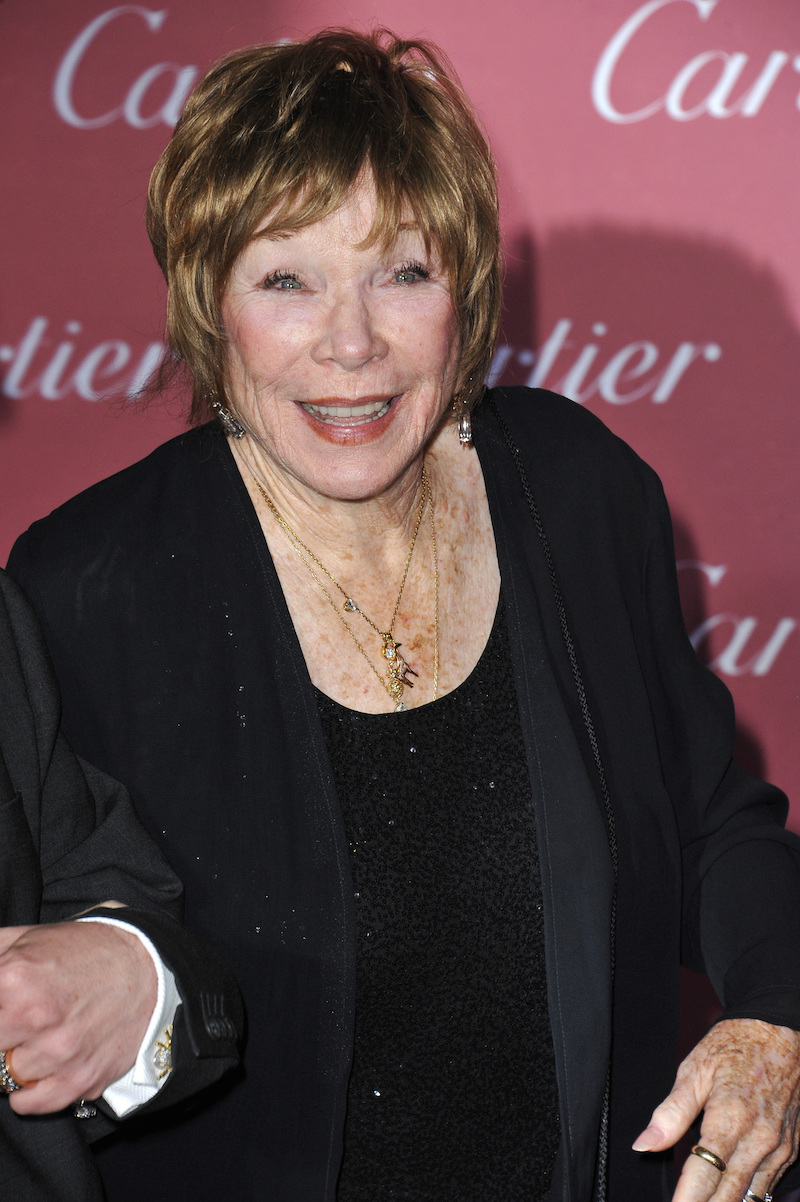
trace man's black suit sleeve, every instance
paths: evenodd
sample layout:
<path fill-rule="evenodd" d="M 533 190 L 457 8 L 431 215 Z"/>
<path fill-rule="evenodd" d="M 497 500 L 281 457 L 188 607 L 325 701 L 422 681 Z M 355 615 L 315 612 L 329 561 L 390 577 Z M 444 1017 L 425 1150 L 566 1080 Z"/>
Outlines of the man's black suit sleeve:
<path fill-rule="evenodd" d="M 150 938 L 176 979 L 182 1003 L 177 1015 L 173 1043 L 174 1072 L 146 1111 L 173 1104 L 209 1085 L 238 1062 L 237 1043 L 244 1026 L 238 985 L 218 954 L 181 925 L 182 888 L 172 869 L 141 826 L 125 788 L 75 755 L 60 732 L 60 704 L 48 654 L 38 625 L 20 589 L 0 570 L 0 679 L 3 691 L 0 724 L 0 819 L 4 824 L 3 851 L 0 855 L 0 925 L 62 921 L 88 909 L 134 925 Z M 106 911 L 96 908 L 111 899 L 126 906 Z"/>

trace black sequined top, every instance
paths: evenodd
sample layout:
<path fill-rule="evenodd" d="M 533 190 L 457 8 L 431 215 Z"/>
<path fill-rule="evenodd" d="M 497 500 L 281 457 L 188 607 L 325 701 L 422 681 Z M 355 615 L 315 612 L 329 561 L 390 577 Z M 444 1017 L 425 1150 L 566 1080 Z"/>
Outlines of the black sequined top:
<path fill-rule="evenodd" d="M 539 1202 L 547 1193 L 560 1135 L 552 1039 L 547 1011 L 541 891 L 533 814 L 502 602 L 489 640 L 477 667 L 460 687 L 433 704 L 395 714 L 373 715 L 350 711 L 318 692 L 318 701 L 351 851 L 358 920 L 355 1051 L 348 1093 L 344 1157 L 337 1194 L 338 1202 L 373 1202 L 377 1199 Z"/>

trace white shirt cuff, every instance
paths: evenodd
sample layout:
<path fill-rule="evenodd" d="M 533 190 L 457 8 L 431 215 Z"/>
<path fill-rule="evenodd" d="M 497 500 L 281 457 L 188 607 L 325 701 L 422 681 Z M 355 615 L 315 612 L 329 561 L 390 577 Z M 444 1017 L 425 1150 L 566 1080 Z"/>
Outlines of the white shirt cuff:
<path fill-rule="evenodd" d="M 164 964 L 151 940 L 135 926 L 120 920 L 99 916 L 86 916 L 76 921 L 97 922 L 120 927 L 135 935 L 150 955 L 156 972 L 158 987 L 156 1004 L 133 1066 L 127 1073 L 107 1087 L 102 1096 L 117 1116 L 123 1118 L 156 1095 L 169 1075 L 169 1071 L 157 1066 L 156 1055 L 171 1038 L 172 1024 L 181 999 L 173 974 Z"/>

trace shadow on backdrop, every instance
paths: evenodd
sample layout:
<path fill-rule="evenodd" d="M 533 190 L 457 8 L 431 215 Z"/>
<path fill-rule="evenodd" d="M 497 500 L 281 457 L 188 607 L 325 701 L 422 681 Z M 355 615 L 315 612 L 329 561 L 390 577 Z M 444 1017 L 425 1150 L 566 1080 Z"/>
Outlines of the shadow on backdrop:
<path fill-rule="evenodd" d="M 723 520 L 740 519 L 745 561 L 748 548 L 756 565 L 767 541 L 774 566 L 786 561 L 787 551 L 776 534 L 771 545 L 751 509 L 753 498 L 764 515 L 779 515 L 782 530 L 800 536 L 795 499 L 786 483 L 795 477 L 800 438 L 800 406 L 796 403 L 800 370 L 800 335 L 783 289 L 771 270 L 754 264 L 729 244 L 647 229 L 625 229 L 601 223 L 553 230 L 538 245 L 529 231 L 517 232 L 507 241 L 503 330 L 494 383 L 537 384 L 568 394 L 594 412 L 659 472 L 671 503 L 677 560 L 701 559 L 685 497 L 694 508 L 709 504 Z M 687 629 L 694 630 L 709 616 L 710 588 L 699 572 L 684 572 L 679 581 Z M 737 759 L 750 773 L 764 775 L 764 754 L 753 731 L 737 726 Z M 721 649 L 713 634 L 699 650 L 706 663 Z"/>

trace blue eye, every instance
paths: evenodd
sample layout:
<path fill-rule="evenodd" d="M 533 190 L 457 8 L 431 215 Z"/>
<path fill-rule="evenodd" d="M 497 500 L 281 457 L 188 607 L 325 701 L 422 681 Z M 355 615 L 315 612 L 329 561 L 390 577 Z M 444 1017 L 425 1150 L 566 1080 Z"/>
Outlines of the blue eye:
<path fill-rule="evenodd" d="M 285 271 L 278 271 L 267 277 L 264 281 L 264 289 L 295 290 L 299 290 L 303 287 L 296 276 L 289 272 Z"/>
<path fill-rule="evenodd" d="M 394 277 L 397 283 L 412 284 L 425 279 L 429 279 L 429 273 L 422 265 L 417 262 L 410 262 L 405 264 L 396 272 Z"/>

